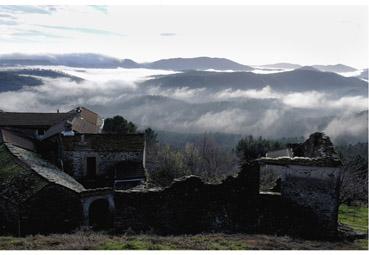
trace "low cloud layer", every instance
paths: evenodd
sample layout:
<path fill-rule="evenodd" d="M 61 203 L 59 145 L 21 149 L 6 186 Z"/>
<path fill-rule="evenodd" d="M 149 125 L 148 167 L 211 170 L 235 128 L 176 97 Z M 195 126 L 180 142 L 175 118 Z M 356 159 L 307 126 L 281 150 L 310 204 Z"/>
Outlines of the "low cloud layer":
<path fill-rule="evenodd" d="M 55 67 L 57 69 L 84 78 L 84 82 L 78 83 L 65 79 L 44 79 L 44 85 L 33 87 L 26 87 L 18 91 L 0 93 L 0 109 L 7 111 L 33 111 L 52 112 L 58 109 L 66 111 L 78 105 L 86 106 L 100 113 L 105 117 L 119 114 L 136 123 L 142 128 L 149 126 L 155 129 L 183 132 L 203 132 L 207 131 L 259 135 L 275 138 L 279 137 L 306 136 L 312 132 L 319 131 L 324 131 L 334 139 L 345 136 L 356 141 L 365 140 L 367 136 L 367 114 L 368 104 L 366 96 L 342 97 L 337 99 L 333 95 L 315 91 L 280 93 L 274 92 L 272 83 L 260 90 L 238 90 L 226 89 L 215 92 L 211 92 L 206 88 L 191 89 L 187 87 L 168 89 L 163 89 L 159 87 L 146 87 L 140 86 L 140 82 L 154 75 L 173 73 L 167 71 L 139 69 L 90 69 Z"/>

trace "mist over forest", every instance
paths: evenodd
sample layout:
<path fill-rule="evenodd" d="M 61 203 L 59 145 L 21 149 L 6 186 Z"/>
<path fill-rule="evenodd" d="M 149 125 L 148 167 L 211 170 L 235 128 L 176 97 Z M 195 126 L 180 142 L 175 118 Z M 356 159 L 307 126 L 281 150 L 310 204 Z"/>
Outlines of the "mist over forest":
<path fill-rule="evenodd" d="M 181 59 L 158 61 L 144 66 L 127 60 L 115 62 L 113 67 L 105 60 L 95 67 L 86 68 L 87 62 L 92 62 L 88 57 L 85 64 L 76 65 L 81 62 L 69 62 L 64 58 L 62 64 L 73 63 L 68 66 L 57 63 L 46 65 L 39 59 L 35 62 L 18 63 L 3 61 L 0 73 L 0 109 L 4 111 L 32 111 L 53 112 L 57 110 L 67 111 L 78 105 L 82 105 L 93 110 L 105 117 L 120 115 L 137 124 L 142 130 L 149 127 L 159 131 L 166 131 L 185 134 L 192 134 L 208 132 L 238 135 L 250 135 L 274 138 L 308 136 L 311 132 L 322 131 L 328 134 L 335 141 L 355 142 L 367 141 L 367 121 L 368 115 L 367 80 L 360 78 L 361 70 L 350 69 L 342 65 L 305 67 L 297 65 L 291 70 L 292 63 L 284 68 L 280 65 L 276 66 L 249 67 L 243 71 L 237 70 L 246 66 L 228 60 L 223 62 L 218 59 L 195 59 L 189 63 L 198 66 L 200 70 L 178 70 L 188 67 L 188 62 Z M 356 76 L 346 77 L 349 71 Z M 206 69 L 206 60 L 210 68 Z M 153 69 L 159 67 L 164 69 Z"/>

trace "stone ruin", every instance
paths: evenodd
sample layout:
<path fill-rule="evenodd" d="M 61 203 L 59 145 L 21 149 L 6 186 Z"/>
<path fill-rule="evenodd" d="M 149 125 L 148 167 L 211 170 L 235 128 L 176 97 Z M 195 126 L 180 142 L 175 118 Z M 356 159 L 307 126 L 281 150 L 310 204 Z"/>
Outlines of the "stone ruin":
<path fill-rule="evenodd" d="M 328 239 L 337 237 L 337 222 L 340 170 L 341 163 L 338 158 L 328 137 L 321 133 L 316 133 L 311 135 L 309 139 L 300 145 L 293 145 L 292 151 L 294 155 L 282 156 L 275 158 L 261 158 L 253 162 L 242 164 L 240 173 L 235 177 L 229 177 L 220 184 L 208 184 L 201 181 L 198 177 L 190 176 L 176 180 L 168 187 L 161 189 L 136 189 L 114 192 L 115 209 L 112 225 L 116 232 L 135 231 L 151 231 L 162 234 L 174 234 L 212 232 L 228 232 L 261 233 L 299 236 L 307 238 L 322 239 Z M 281 176 L 281 191 L 265 193 L 259 192 L 260 171 L 273 171 Z"/>
<path fill-rule="evenodd" d="M 115 190 L 111 188 L 87 189 L 64 174 L 57 173 L 57 169 L 53 169 L 53 175 L 46 171 L 48 165 L 35 155 L 28 156 L 28 167 L 11 160 L 15 154 L 23 155 L 23 151 L 10 145 L 2 148 L 5 153 L 0 164 L 5 170 L 16 169 L 21 174 L 28 177 L 30 184 L 41 175 L 47 175 L 53 179 L 39 181 L 33 187 L 35 195 L 24 198 L 19 191 L 27 192 L 27 185 L 8 190 L 0 198 L 0 232 L 19 234 L 62 232 L 70 231 L 81 226 L 106 227 L 118 233 L 130 231 L 139 232 L 152 232 L 160 234 L 191 234 L 205 232 L 228 232 L 259 233 L 298 236 L 317 239 L 329 239 L 337 237 L 337 220 L 341 161 L 338 158 L 328 137 L 321 133 L 313 133 L 305 143 L 290 145 L 285 156 L 279 152 L 241 165 L 239 175 L 229 177 L 219 184 L 204 183 L 197 176 L 188 176 L 174 181 L 169 187 L 157 189 L 137 188 L 126 190 Z M 280 192 L 259 192 L 260 171 L 271 171 L 280 177 Z M 16 194 L 20 204 L 15 204 L 7 198 Z M 22 178 L 14 175 L 13 177 L 20 183 Z M 34 171 L 30 176 L 27 167 Z M 64 203 L 55 202 L 56 198 Z"/>

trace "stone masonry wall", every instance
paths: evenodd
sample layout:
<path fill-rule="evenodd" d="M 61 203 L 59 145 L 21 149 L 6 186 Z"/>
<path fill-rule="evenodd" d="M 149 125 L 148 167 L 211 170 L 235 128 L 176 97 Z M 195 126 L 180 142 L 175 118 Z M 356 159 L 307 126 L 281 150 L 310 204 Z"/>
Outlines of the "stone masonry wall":
<path fill-rule="evenodd" d="M 337 229 L 337 224 L 339 200 L 339 186 L 340 168 L 336 167 L 320 167 L 312 166 L 290 165 L 263 165 L 262 169 L 277 173 L 282 177 L 281 188 L 281 196 L 285 203 L 305 211 L 302 218 L 306 221 L 299 224 L 309 227 L 310 231 L 316 236 L 323 235 L 326 237 L 335 236 Z M 291 219 L 298 220 L 296 215 L 291 214 Z M 308 225 L 308 217 L 311 221 Z"/>
<path fill-rule="evenodd" d="M 114 226 L 117 231 L 126 231 L 130 229 L 136 231 L 152 231 L 164 234 L 194 233 L 214 231 L 232 231 L 251 232 L 255 231 L 257 223 L 257 210 L 256 205 L 258 197 L 258 190 L 259 168 L 257 164 L 251 165 L 244 165 L 243 170 L 239 173 L 238 177 L 229 177 L 220 184 L 216 185 L 208 184 L 203 183 L 199 178 L 192 176 L 175 182 L 167 188 L 161 190 L 127 191 L 115 191 L 115 202 L 116 210 L 114 222 Z"/>
<path fill-rule="evenodd" d="M 64 151 L 64 168 L 66 172 L 71 173 L 75 178 L 79 179 L 83 178 L 86 174 L 86 157 L 96 157 L 97 167 L 97 175 L 109 175 L 111 169 L 116 163 L 129 160 L 130 161 L 142 162 L 143 156 L 143 152 L 98 152 L 87 150 L 77 150 L 73 151 Z"/>
<path fill-rule="evenodd" d="M 230 177 L 220 184 L 216 185 L 206 184 L 194 176 L 175 181 L 172 185 L 164 189 L 156 190 L 141 190 L 115 191 L 115 202 L 116 210 L 114 222 L 114 227 L 118 232 L 130 230 L 137 231 L 152 231 L 163 234 L 197 233 L 219 231 L 224 232 L 264 233 L 271 234 L 300 236 L 315 239 L 327 239 L 335 237 L 337 228 L 337 179 L 339 172 L 339 168 L 324 168 L 304 166 L 276 166 L 280 172 L 284 172 L 282 183 L 282 193 L 259 194 L 259 164 L 245 165 L 237 177 Z"/>

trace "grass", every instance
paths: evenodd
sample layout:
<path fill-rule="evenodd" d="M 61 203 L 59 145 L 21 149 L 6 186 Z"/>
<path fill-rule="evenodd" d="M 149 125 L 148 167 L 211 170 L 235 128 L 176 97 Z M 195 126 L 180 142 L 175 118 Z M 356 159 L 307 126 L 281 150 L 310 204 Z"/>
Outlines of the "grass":
<path fill-rule="evenodd" d="M 23 237 L 0 236 L 0 249 L 5 250 L 22 250 L 26 249 L 49 250 L 252 250 L 256 249 L 271 250 L 277 249 L 282 250 L 349 250 L 368 249 L 368 241 L 364 239 L 355 240 L 354 242 L 348 241 L 334 241 L 336 242 L 307 240 L 285 236 L 262 235 L 248 234 L 236 234 L 214 233 L 191 235 L 163 236 L 148 234 L 133 234 L 111 235 L 105 232 L 79 231 L 74 233 L 68 234 L 34 235 Z M 368 215 L 368 209 L 361 207 L 351 207 L 344 205 L 339 208 L 339 221 L 359 231 L 363 232 L 367 231 Z"/>
<path fill-rule="evenodd" d="M 339 211 L 339 221 L 340 223 L 348 226 L 355 230 L 355 231 L 364 233 L 368 233 L 368 208 L 363 206 L 349 206 L 344 204 L 340 206 Z M 368 250 L 368 239 L 360 239 L 353 241 L 362 249 Z"/>
<path fill-rule="evenodd" d="M 348 206 L 344 204 L 340 206 L 339 211 L 339 222 L 341 223 L 349 226 L 355 230 L 361 232 L 367 233 L 368 231 L 368 209 L 367 207 L 359 206 Z"/>

